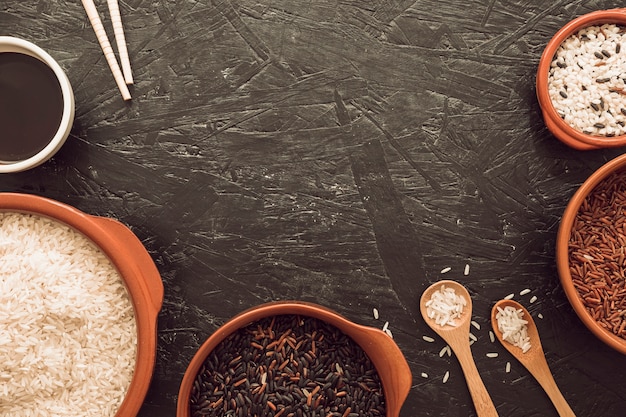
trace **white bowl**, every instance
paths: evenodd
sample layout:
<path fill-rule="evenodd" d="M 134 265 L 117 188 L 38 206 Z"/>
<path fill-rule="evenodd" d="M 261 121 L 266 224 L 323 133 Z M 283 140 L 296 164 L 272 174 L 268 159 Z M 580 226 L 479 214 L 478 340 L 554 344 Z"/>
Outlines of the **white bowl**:
<path fill-rule="evenodd" d="M 75 110 L 75 104 L 73 91 L 68 78 L 64 71 L 54 59 L 45 50 L 30 42 L 19 38 L 8 36 L 0 36 L 0 53 L 11 52 L 24 54 L 36 58 L 46 64 L 54 73 L 60 85 L 62 94 L 63 104 L 62 115 L 60 123 L 56 132 L 45 147 L 35 154 L 25 159 L 16 161 L 6 161 L 0 162 L 0 173 L 5 173 L 18 172 L 33 168 L 43 163 L 52 157 L 62 146 L 68 137 L 74 120 Z"/>

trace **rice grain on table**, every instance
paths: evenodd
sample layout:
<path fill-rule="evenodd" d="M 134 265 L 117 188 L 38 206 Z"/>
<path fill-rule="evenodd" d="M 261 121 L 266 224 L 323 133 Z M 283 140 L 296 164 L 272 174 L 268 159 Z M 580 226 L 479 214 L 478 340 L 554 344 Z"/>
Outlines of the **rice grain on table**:
<path fill-rule="evenodd" d="M 568 247 L 570 273 L 575 287 L 587 311 L 601 326 L 618 336 L 626 339 L 626 248 L 626 216 L 624 212 L 626 205 L 626 171 L 621 170 L 610 175 L 599 183 L 584 200 L 574 220 Z"/>
<path fill-rule="evenodd" d="M 82 235 L 65 225 L 42 216 L 5 212 L 0 217 L 0 415 L 15 417 L 35 416 L 39 417 L 114 416 L 122 401 L 130 384 L 135 367 L 136 329 L 133 306 L 119 273 L 103 252 Z"/>
<path fill-rule="evenodd" d="M 584 28 L 564 40 L 556 52 L 551 64 L 548 77 L 548 91 L 554 108 L 564 121 L 576 130 L 590 135 L 611 137 L 626 134 L 626 53 L 621 50 L 621 44 L 626 42 L 626 32 L 623 26 L 612 24 L 603 24 Z"/>

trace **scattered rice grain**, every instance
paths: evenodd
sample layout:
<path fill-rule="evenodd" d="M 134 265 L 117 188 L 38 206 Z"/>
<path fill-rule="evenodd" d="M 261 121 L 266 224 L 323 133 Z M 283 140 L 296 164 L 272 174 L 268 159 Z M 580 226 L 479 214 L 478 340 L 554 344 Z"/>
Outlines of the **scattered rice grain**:
<path fill-rule="evenodd" d="M 441 349 L 439 353 L 439 357 L 443 357 L 447 352 L 447 345 L 445 346 Z"/>

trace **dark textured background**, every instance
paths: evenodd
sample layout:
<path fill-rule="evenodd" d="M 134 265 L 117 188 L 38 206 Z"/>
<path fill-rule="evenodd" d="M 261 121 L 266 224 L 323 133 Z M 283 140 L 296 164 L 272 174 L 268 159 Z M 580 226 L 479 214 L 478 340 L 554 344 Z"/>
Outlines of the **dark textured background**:
<path fill-rule="evenodd" d="M 545 128 L 534 93 L 535 72 L 542 49 L 553 34 L 568 21 L 589 11 L 624 6 L 618 1 L 469 0 L 367 1 L 130 0 L 120 2 L 136 82 L 130 104 L 121 98 L 79 0 L 1 0 L 0 35 L 20 36 L 46 49 L 67 72 L 76 94 L 77 114 L 70 140 L 51 161 L 26 173 L 0 175 L 0 190 L 32 193 L 66 202 L 88 213 L 118 218 L 138 235 L 154 259 L 165 283 L 165 301 L 159 318 L 158 355 L 153 381 L 140 416 L 174 416 L 179 382 L 195 350 L 220 324 L 244 309 L 270 300 L 300 299 L 328 306 L 358 323 L 380 327 L 386 322 L 414 371 L 413 386 L 401 416 L 474 416 L 474 410 L 456 358 L 438 355 L 444 342 L 426 343 L 421 336 L 433 334 L 418 315 L 417 301 L 426 285 L 442 278 L 456 279 L 467 286 L 473 297 L 478 342 L 473 345 L 474 358 L 501 416 L 557 416 L 538 383 L 498 344 L 489 342 L 487 317 L 494 302 L 512 292 L 536 316 L 547 358 L 557 382 L 578 416 L 622 416 L 626 407 L 626 358 L 597 341 L 572 311 L 559 284 L 554 261 L 555 238 L 561 214 L 574 191 L 591 172 L 624 150 L 576 151 L 558 142 Z M 500 352 L 499 358 L 486 358 L 486 352 Z M 517 296 L 523 288 L 533 289 L 530 295 Z M 451 377 L 445 385 L 441 378 L 448 369 Z M 380 320 L 373 319 L 372 308 L 380 310 Z M 468 276 L 462 275 L 465 263 L 472 267 Z M 103 0 L 100 15 L 109 16 Z M 510 359 L 512 372 L 503 371 Z"/>

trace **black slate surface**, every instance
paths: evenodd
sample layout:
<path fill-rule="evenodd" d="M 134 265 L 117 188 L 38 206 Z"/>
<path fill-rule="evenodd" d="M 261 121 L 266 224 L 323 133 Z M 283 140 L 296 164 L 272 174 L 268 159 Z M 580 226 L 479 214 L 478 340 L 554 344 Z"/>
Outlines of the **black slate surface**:
<path fill-rule="evenodd" d="M 401 416 L 475 416 L 475 411 L 455 357 L 438 356 L 444 342 L 426 343 L 421 336 L 434 336 L 419 316 L 417 302 L 425 286 L 444 277 L 465 283 L 472 294 L 477 341 L 472 347 L 477 366 L 501 416 L 554 416 L 558 415 L 536 381 L 497 343 L 490 343 L 488 316 L 494 302 L 512 292 L 536 317 L 549 364 L 560 388 L 578 416 L 622 416 L 626 407 L 626 358 L 598 341 L 573 313 L 559 284 L 554 259 L 556 231 L 568 199 L 589 174 L 624 150 L 576 151 L 560 143 L 545 128 L 534 92 L 535 72 L 542 50 L 552 35 L 569 20 L 595 10 L 624 6 L 618 1 L 575 1 L 505 0 L 331 1 L 127 0 L 121 6 L 135 79 L 132 103 L 123 102 L 80 2 L 55 0 L 3 0 L 0 4 L 0 34 L 28 39 L 47 50 L 65 69 L 76 93 L 77 113 L 70 140 L 50 162 L 25 173 L 0 175 L 0 190 L 37 194 L 68 203 L 86 212 L 120 219 L 142 240 L 161 272 L 166 295 L 159 319 L 158 352 L 154 378 L 140 416 L 174 416 L 179 383 L 195 350 L 219 325 L 246 308 L 272 300 L 299 299 L 330 307 L 356 322 L 377 327 L 388 324 L 413 371 L 413 385 Z M 108 29 L 105 1 L 99 7 Z M 505 362 L 512 361 L 512 372 L 505 373 Z M 498 358 L 486 358 L 487 352 L 499 352 Z M 450 371 L 450 381 L 442 383 L 444 372 Z M 518 296 L 526 287 L 533 292 Z"/>

